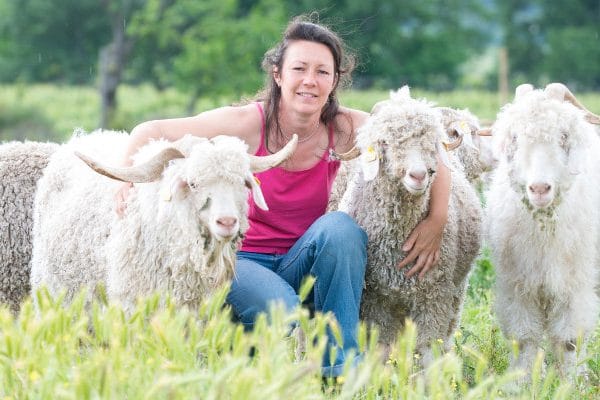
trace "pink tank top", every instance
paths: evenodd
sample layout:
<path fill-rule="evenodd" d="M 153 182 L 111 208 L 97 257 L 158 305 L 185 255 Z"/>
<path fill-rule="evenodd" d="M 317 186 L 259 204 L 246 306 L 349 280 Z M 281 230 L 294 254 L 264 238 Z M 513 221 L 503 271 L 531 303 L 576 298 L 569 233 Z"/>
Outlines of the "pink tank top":
<path fill-rule="evenodd" d="M 265 211 L 255 206 L 251 196 L 249 196 L 249 228 L 243 241 L 241 250 L 252 252 L 272 254 L 285 254 L 315 220 L 325 213 L 332 185 L 340 165 L 340 160 L 329 160 L 329 148 L 324 151 L 321 158 L 316 165 L 309 169 L 300 171 L 289 171 L 279 167 L 273 168 L 264 172 L 255 174 L 261 183 L 260 186 L 269 209 Z M 256 103 L 262 119 L 261 138 L 260 145 L 255 155 L 269 155 L 265 145 L 266 126 L 264 113 L 261 103 Z M 329 126 L 329 147 L 333 142 L 333 128 Z"/>

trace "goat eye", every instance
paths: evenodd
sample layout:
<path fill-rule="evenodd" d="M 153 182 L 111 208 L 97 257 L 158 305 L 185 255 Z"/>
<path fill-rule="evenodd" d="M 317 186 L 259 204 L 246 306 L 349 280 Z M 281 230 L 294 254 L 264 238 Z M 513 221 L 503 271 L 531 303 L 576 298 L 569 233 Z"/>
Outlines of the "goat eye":
<path fill-rule="evenodd" d="M 209 199 L 208 197 L 205 202 L 200 209 L 200 211 L 206 210 L 210 205 L 211 201 L 210 197 Z"/>
<path fill-rule="evenodd" d="M 429 168 L 428 170 L 428 174 L 431 176 L 432 175 L 436 172 L 436 170 L 432 168 Z"/>
<path fill-rule="evenodd" d="M 188 186 L 192 189 L 196 189 L 198 187 L 197 183 L 193 182 L 189 183 L 188 182 Z"/>

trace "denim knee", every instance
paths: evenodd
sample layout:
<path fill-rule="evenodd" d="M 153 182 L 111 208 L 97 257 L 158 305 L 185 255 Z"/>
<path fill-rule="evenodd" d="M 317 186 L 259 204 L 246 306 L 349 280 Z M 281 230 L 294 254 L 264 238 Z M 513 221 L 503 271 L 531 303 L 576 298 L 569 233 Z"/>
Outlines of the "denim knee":
<path fill-rule="evenodd" d="M 332 244 L 339 245 L 343 248 L 348 247 L 353 247 L 366 248 L 367 242 L 367 234 L 347 213 L 339 211 L 334 211 L 326 214 L 321 217 L 313 224 L 313 228 L 317 230 L 322 234 L 326 236 L 328 241 Z"/>
<path fill-rule="evenodd" d="M 247 329 L 252 329 L 255 321 L 259 313 L 264 312 L 268 312 L 270 307 L 277 303 L 283 304 L 287 310 L 292 310 L 300 303 L 297 295 L 293 288 L 284 280 L 271 270 L 257 263 L 248 260 L 238 259 L 236 266 L 236 274 L 232 282 L 230 291 L 225 301 L 231 305 L 235 318 L 239 320 Z"/>

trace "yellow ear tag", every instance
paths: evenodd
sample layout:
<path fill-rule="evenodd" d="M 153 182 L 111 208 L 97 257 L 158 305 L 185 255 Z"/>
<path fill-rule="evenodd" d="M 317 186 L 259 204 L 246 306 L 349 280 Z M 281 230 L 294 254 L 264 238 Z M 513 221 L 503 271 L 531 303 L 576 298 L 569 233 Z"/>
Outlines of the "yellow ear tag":
<path fill-rule="evenodd" d="M 167 186 L 163 186 L 161 189 L 160 193 L 160 197 L 163 201 L 167 202 L 171 201 L 172 197 L 171 191 L 170 187 Z"/>
<path fill-rule="evenodd" d="M 466 135 L 470 133 L 469 125 L 468 124 L 465 120 L 462 120 L 458 122 L 458 128 L 457 130 L 460 135 Z"/>
<path fill-rule="evenodd" d="M 379 168 L 378 153 L 373 145 L 369 145 L 366 149 L 365 153 L 360 157 L 360 162 L 363 174 L 363 178 L 365 181 L 369 181 L 373 180 L 377 176 Z"/>
<path fill-rule="evenodd" d="M 260 186 L 261 184 L 261 182 L 257 177 L 253 175 L 253 177 L 256 183 Z"/>
<path fill-rule="evenodd" d="M 372 162 L 378 159 L 378 156 L 376 151 L 373 145 L 369 145 L 366 150 L 365 161 L 368 162 Z"/>

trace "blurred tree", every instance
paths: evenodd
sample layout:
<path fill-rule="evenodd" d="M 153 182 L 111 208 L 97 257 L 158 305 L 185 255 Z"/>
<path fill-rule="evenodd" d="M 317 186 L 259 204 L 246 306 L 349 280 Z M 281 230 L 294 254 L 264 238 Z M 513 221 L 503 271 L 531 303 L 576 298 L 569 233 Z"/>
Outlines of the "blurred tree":
<path fill-rule="evenodd" d="M 532 77 L 539 76 L 541 68 L 540 62 L 542 55 L 543 42 L 544 38 L 542 34 L 540 23 L 543 16 L 542 0 L 505 0 L 496 2 L 498 10 L 498 19 L 501 29 L 501 45 L 505 47 L 507 51 L 509 64 L 509 74 L 512 86 L 525 81 L 531 81 Z"/>
<path fill-rule="evenodd" d="M 356 86 L 373 86 L 392 88 L 407 84 L 434 89 L 449 89 L 455 87 L 460 73 L 460 67 L 471 57 L 484 49 L 490 38 L 488 33 L 487 24 L 490 14 L 485 4 L 476 0 L 432 0 L 428 1 L 350 0 L 333 1 L 301 0 L 289 5 L 292 13 L 301 13 L 306 9 L 318 10 L 323 21 L 331 21 L 332 27 L 344 36 L 349 46 L 357 52 L 362 64 L 357 72 Z"/>
<path fill-rule="evenodd" d="M 70 83 L 90 83 L 96 78 L 97 54 L 99 47 L 108 41 L 111 34 L 107 17 L 100 2 L 92 0 L 0 0 L 0 32 L 2 39 L 0 46 L 0 81 L 11 82 L 16 80 L 29 81 L 58 81 Z"/>
<path fill-rule="evenodd" d="M 543 85 L 551 81 L 561 81 L 574 88 L 580 87 L 592 90 L 600 88 L 600 2 L 596 0 L 557 0 L 552 2 L 541 0 L 506 0 L 497 2 L 499 19 L 503 34 L 502 41 L 508 50 L 510 65 L 510 73 L 513 86 L 525 82 L 539 85 Z"/>
<path fill-rule="evenodd" d="M 134 68 L 152 76 L 162 86 L 174 85 L 191 94 L 190 112 L 199 94 L 216 94 L 240 95 L 256 92 L 263 84 L 263 75 L 260 65 L 264 52 L 277 42 L 286 20 L 284 5 L 278 0 L 181 0 L 177 1 L 161 0 L 148 0 L 145 8 L 133 21 L 130 31 L 137 36 L 139 48 L 156 50 L 136 54 L 141 58 L 135 62 Z M 153 65 L 150 69 L 144 69 L 143 65 Z"/>
<path fill-rule="evenodd" d="M 103 46 L 100 50 L 98 58 L 99 70 L 99 89 L 101 100 L 100 127 L 106 128 L 111 125 L 117 105 L 117 89 L 121 81 L 123 70 L 126 66 L 133 43 L 133 38 L 127 34 L 126 29 L 127 22 L 143 4 L 145 0 L 100 0 L 106 14 L 109 17 L 112 36 L 110 43 Z"/>
<path fill-rule="evenodd" d="M 544 8 L 544 16 L 540 21 L 541 28 L 546 32 L 545 46 L 543 48 L 543 60 L 541 66 L 549 81 L 560 81 L 570 86 L 575 90 L 579 89 L 596 90 L 600 89 L 600 1 L 596 0 L 561 0 L 547 3 Z"/>

